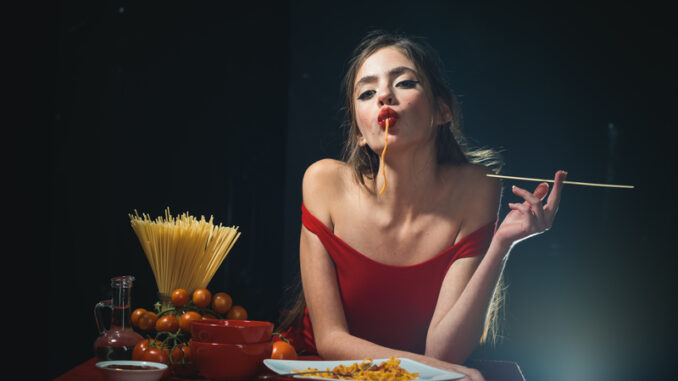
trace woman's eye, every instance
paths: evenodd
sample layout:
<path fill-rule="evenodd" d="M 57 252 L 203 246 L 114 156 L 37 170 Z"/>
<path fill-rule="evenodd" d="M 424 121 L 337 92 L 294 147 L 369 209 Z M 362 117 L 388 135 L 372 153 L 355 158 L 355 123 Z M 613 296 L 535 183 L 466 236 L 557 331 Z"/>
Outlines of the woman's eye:
<path fill-rule="evenodd" d="M 415 80 L 404 80 L 399 82 L 395 85 L 398 87 L 405 88 L 414 88 L 419 82 Z"/>
<path fill-rule="evenodd" d="M 358 97 L 359 100 L 365 100 L 370 98 L 375 92 L 374 90 L 369 90 L 362 92 Z"/>

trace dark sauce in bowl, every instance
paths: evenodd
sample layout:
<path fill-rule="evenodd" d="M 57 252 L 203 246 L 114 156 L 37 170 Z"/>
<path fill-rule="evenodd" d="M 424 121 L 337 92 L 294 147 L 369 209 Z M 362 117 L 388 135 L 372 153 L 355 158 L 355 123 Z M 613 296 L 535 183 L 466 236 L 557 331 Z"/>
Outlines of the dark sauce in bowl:
<path fill-rule="evenodd" d="M 143 365 L 136 365 L 116 364 L 110 364 L 102 367 L 106 369 L 119 370 L 156 370 L 160 369 L 158 367 Z"/>

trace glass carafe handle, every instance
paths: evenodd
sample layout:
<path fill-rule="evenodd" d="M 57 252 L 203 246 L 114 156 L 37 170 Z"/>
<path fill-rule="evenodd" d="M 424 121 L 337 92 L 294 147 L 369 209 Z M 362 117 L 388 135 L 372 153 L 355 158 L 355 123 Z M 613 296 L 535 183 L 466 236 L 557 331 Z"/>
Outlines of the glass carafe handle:
<path fill-rule="evenodd" d="M 109 330 L 104 326 L 102 316 L 102 309 L 106 308 L 112 311 L 113 307 L 112 299 L 110 299 L 101 301 L 95 305 L 94 311 L 95 319 L 99 333 L 100 334 L 104 334 Z"/>

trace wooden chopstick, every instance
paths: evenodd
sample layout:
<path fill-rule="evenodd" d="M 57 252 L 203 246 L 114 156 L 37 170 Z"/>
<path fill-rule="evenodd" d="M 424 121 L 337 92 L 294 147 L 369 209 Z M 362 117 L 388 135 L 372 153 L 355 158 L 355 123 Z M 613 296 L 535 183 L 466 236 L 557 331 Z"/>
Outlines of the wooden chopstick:
<path fill-rule="evenodd" d="M 588 186 L 600 187 L 621 188 L 632 189 L 635 187 L 631 185 L 602 184 L 598 183 L 577 182 L 573 181 L 567 181 L 567 180 L 562 182 L 565 184 L 581 185 Z M 499 178 L 519 180 L 530 181 L 545 182 L 549 182 L 553 183 L 555 181 L 552 179 L 547 179 L 529 178 L 523 177 L 507 176 L 491 174 L 487 174 L 488 177 L 492 177 Z"/>

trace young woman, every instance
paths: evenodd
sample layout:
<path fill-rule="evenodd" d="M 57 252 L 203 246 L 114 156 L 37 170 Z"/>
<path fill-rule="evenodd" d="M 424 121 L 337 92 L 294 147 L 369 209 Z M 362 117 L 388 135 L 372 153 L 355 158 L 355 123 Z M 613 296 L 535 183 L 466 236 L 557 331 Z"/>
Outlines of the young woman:
<path fill-rule="evenodd" d="M 468 150 L 459 129 L 459 110 L 454 96 L 445 83 L 437 56 L 425 43 L 404 37 L 377 32 L 369 34 L 358 47 L 345 78 L 348 132 L 344 161 L 325 159 L 312 164 L 304 174 L 300 257 L 305 313 L 296 328 L 302 332 L 294 342 L 298 349 L 317 352 L 323 359 L 349 359 L 405 357 L 433 366 L 466 374 L 469 379 L 482 380 L 480 373 L 461 365 L 491 329 L 493 298 L 511 247 L 520 241 L 549 229 L 557 212 L 565 171 L 556 172 L 554 187 L 547 199 L 548 183 L 542 183 L 532 192 L 513 186 L 512 192 L 523 199 L 522 203 L 509 203 L 510 213 L 498 224 L 501 187 L 500 181 L 485 175 L 493 172 L 485 165 L 493 152 Z"/>

